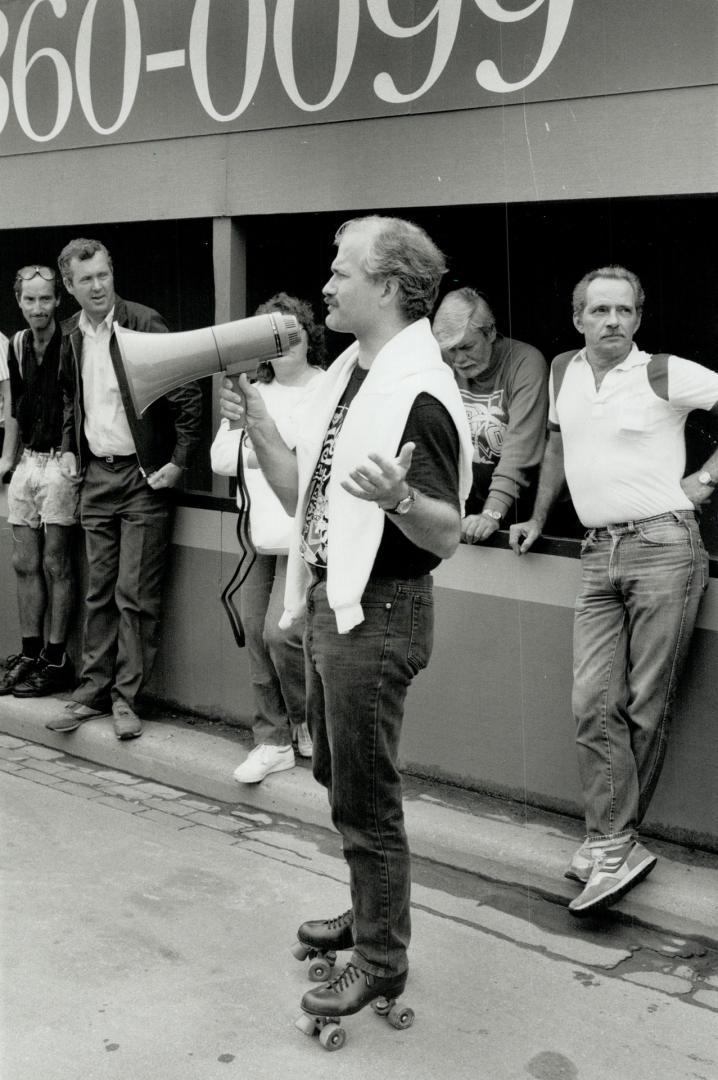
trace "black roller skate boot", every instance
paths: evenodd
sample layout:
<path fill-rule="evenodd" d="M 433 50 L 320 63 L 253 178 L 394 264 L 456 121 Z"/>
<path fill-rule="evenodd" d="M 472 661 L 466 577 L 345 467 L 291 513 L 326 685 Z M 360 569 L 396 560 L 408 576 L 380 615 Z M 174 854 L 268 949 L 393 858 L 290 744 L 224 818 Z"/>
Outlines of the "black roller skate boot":
<path fill-rule="evenodd" d="M 404 991 L 408 973 L 385 977 L 375 976 L 359 968 L 351 962 L 327 985 L 306 991 L 301 1001 L 302 1015 L 296 1023 L 297 1027 L 308 1035 L 317 1034 L 322 1045 L 328 1050 L 340 1049 L 344 1045 L 346 1034 L 340 1023 L 341 1017 L 354 1014 L 370 1003 L 376 1014 L 383 1017 L 395 1028 L 402 1029 L 410 1027 L 415 1019 L 413 1009 L 398 1004 L 397 999 Z"/>
<path fill-rule="evenodd" d="M 353 927 L 353 911 L 350 909 L 338 917 L 325 920 L 308 921 L 302 924 L 297 931 L 298 942 L 291 949 L 294 956 L 301 961 L 308 957 L 310 961 L 308 975 L 311 982 L 323 982 L 327 980 L 336 961 L 336 951 L 354 948 Z"/>

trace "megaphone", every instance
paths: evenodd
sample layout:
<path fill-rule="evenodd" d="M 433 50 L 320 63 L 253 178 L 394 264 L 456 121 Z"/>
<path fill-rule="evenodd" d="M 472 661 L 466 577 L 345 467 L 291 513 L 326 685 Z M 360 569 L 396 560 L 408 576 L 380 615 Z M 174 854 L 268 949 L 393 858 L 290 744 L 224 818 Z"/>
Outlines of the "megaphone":
<path fill-rule="evenodd" d="M 294 316 L 277 313 L 270 313 L 191 331 L 166 334 L 133 331 L 114 323 L 114 328 L 129 391 L 138 419 L 151 403 L 168 392 L 196 379 L 222 372 L 232 375 L 255 370 L 259 362 L 275 359 L 285 354 L 301 340 L 299 323 Z"/>

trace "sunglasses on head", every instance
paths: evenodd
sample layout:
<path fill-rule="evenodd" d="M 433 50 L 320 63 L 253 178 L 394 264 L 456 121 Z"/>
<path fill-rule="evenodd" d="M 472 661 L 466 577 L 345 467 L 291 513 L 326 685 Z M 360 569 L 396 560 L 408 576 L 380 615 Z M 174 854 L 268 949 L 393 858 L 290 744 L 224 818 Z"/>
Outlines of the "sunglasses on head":
<path fill-rule="evenodd" d="M 33 265 L 21 268 L 16 275 L 16 280 L 21 281 L 28 281 L 36 276 L 40 276 L 44 281 L 54 281 L 56 276 L 54 270 L 44 266 Z"/>

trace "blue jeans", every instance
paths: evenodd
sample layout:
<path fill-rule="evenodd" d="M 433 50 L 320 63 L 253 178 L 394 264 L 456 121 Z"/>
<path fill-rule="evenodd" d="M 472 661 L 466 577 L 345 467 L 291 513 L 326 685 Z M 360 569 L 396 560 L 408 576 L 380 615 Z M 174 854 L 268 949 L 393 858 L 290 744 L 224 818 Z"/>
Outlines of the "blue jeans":
<path fill-rule="evenodd" d="M 314 581 L 308 592 L 305 650 L 307 657 L 307 715 L 313 740 L 313 767 L 315 778 L 327 788 L 333 823 L 342 836 L 344 857 L 349 865 L 355 944 L 352 960 L 359 968 L 381 977 L 399 974 L 407 970 L 407 950 L 410 938 L 410 854 L 405 830 L 398 753 L 406 692 L 414 675 L 428 664 L 433 641 L 433 601 L 431 576 L 411 580 L 379 579 L 369 581 L 361 601 L 365 620 L 345 635 L 338 634 L 335 616 L 328 605 L 325 580 Z"/>
<path fill-rule="evenodd" d="M 305 665 L 303 647 L 303 623 L 294 624 L 288 631 L 279 630 L 278 622 L 283 612 L 287 562 L 287 555 L 257 554 L 249 573 L 240 590 L 240 614 L 244 629 L 254 696 L 253 734 L 256 744 L 266 743 L 282 746 L 291 745 L 291 727 L 305 721 Z"/>
<path fill-rule="evenodd" d="M 643 819 L 662 769 L 678 678 L 685 662 L 700 603 L 708 582 L 708 561 L 693 511 L 677 511 L 602 529 L 589 529 L 582 546 L 582 583 L 575 610 L 573 711 L 575 716 L 578 764 L 584 799 L 588 839 L 618 841 L 632 836 Z"/>

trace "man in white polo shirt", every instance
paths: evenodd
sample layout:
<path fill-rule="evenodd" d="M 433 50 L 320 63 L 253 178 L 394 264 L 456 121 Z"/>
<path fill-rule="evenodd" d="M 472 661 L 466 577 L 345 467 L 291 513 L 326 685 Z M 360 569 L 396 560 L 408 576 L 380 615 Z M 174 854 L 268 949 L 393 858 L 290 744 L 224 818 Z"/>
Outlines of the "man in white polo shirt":
<path fill-rule="evenodd" d="M 550 378 L 549 434 L 532 519 L 510 527 L 510 543 L 517 555 L 526 552 L 541 533 L 550 508 L 566 481 L 577 513 L 587 531 L 582 548 L 582 584 L 575 611 L 573 704 L 579 770 L 584 796 L 587 835 L 565 875 L 585 885 L 568 907 L 575 916 L 591 915 L 618 899 L 651 871 L 657 859 L 636 837 L 661 772 L 676 688 L 708 579 L 708 564 L 694 510 L 710 498 L 718 481 L 718 450 L 699 471 L 686 477 L 685 420 L 692 409 L 718 410 L 718 374 L 694 362 L 672 355 L 643 353 L 632 340 L 641 320 L 644 292 L 636 275 L 617 265 L 591 271 L 576 286 L 573 296 L 573 322 L 586 341 L 583 349 L 562 354 L 553 361 Z"/>

